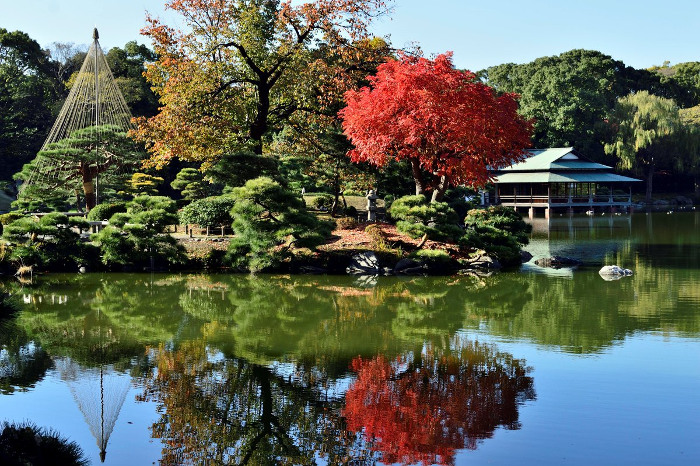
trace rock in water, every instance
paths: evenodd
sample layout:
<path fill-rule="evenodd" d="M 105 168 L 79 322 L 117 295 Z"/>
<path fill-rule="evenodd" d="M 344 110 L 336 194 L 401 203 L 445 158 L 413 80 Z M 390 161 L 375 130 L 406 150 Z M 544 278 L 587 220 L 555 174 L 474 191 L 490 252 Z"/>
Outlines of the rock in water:
<path fill-rule="evenodd" d="M 557 269 L 564 267 L 572 267 L 576 266 L 581 265 L 581 261 L 572 258 L 560 256 L 555 256 L 548 258 L 541 258 L 536 260 L 535 264 L 541 267 L 547 267 Z"/>
<path fill-rule="evenodd" d="M 600 269 L 599 274 L 606 280 L 617 280 L 625 276 L 630 276 L 634 273 L 629 269 L 625 269 L 615 265 L 610 266 L 605 266 Z"/>
<path fill-rule="evenodd" d="M 378 259 L 373 252 L 364 252 L 353 256 L 349 266 L 345 269 L 347 273 L 353 275 L 377 275 L 381 273 Z"/>

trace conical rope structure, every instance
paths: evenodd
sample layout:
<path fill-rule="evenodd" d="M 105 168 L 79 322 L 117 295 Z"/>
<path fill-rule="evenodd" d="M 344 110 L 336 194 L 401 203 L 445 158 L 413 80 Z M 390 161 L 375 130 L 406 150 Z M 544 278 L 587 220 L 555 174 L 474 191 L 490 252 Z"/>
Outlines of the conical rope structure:
<path fill-rule="evenodd" d="M 55 153 L 58 144 L 64 144 L 61 149 L 69 148 L 72 140 L 79 139 L 82 144 L 81 149 L 85 147 L 85 139 L 95 140 L 90 146 L 93 155 L 79 169 L 84 173 L 91 173 L 90 182 L 94 182 L 95 200 L 97 196 L 97 175 L 104 172 L 105 164 L 120 165 L 113 160 L 117 155 L 104 149 L 103 139 L 106 131 L 125 133 L 134 128 L 130 111 L 109 67 L 98 40 L 98 32 L 95 28 L 93 35 L 93 41 L 80 70 L 76 77 L 66 100 L 40 151 L 53 156 L 37 157 L 28 176 L 23 181 L 20 191 L 20 195 L 30 187 L 39 184 L 43 186 L 58 187 L 65 185 L 68 181 L 75 178 L 75 166 L 66 164 Z"/>

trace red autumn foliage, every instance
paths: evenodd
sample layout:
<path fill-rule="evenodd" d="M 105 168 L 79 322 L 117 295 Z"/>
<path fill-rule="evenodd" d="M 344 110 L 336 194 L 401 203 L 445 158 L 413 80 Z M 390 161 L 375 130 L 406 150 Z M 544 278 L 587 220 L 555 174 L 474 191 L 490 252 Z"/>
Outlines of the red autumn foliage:
<path fill-rule="evenodd" d="M 482 186 L 491 179 L 487 167 L 501 168 L 520 160 L 530 143 L 531 124 L 517 114 L 517 96 L 513 94 L 496 95 L 493 90 L 478 80 L 472 72 L 457 70 L 453 67 L 450 52 L 431 60 L 404 55 L 395 60 L 380 65 L 376 75 L 370 78 L 370 86 L 346 93 L 347 107 L 341 111 L 344 131 L 355 147 L 348 155 L 356 162 L 366 161 L 381 167 L 391 160 L 409 159 L 413 167 L 416 180 L 417 193 L 422 193 L 426 186 L 420 175 L 421 170 L 433 176 L 429 187 L 438 190 L 437 200 L 449 185 Z"/>
<path fill-rule="evenodd" d="M 352 363 L 353 370 L 357 371 L 357 379 L 346 393 L 346 406 L 344 411 L 350 431 L 363 432 L 365 438 L 381 456 L 381 462 L 409 464 L 421 462 L 425 464 L 453 464 L 456 449 L 476 449 L 479 440 L 490 438 L 497 427 L 502 426 L 508 429 L 518 429 L 518 402 L 534 398 L 533 379 L 525 374 L 530 370 L 518 361 L 501 354 L 495 354 L 483 345 L 474 344 L 458 355 L 438 355 L 431 352 L 422 355 L 416 360 L 402 356 L 392 363 L 382 356 L 369 360 L 357 358 Z"/>

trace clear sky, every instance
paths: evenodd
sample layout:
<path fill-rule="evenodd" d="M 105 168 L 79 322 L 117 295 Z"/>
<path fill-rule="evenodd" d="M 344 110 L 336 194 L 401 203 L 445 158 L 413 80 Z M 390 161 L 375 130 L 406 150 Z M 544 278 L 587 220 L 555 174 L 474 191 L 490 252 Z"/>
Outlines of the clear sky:
<path fill-rule="evenodd" d="M 429 55 L 452 50 L 456 67 L 476 70 L 508 62 L 525 63 L 542 56 L 554 55 L 576 48 L 598 50 L 636 68 L 660 65 L 667 59 L 672 64 L 688 61 L 700 61 L 700 0 L 395 0 L 392 17 L 381 21 L 372 29 L 379 35 L 390 35 L 393 46 L 401 47 L 414 41 Z M 90 43 L 93 26 L 98 27 L 103 48 L 122 46 L 131 39 L 148 44 L 147 38 L 139 35 L 148 11 L 172 24 L 176 16 L 163 10 L 164 0 L 0 0 L 0 28 L 24 31 L 43 46 L 56 42 Z"/>

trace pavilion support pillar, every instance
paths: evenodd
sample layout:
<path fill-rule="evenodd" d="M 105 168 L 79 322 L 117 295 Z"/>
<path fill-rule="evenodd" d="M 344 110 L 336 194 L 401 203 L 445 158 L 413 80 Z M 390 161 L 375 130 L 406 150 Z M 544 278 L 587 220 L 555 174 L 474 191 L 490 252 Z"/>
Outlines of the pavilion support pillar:
<path fill-rule="evenodd" d="M 544 212 L 545 218 L 545 219 L 549 219 L 550 217 L 550 212 L 551 208 L 550 207 L 546 207 Z"/>
<path fill-rule="evenodd" d="M 534 207 L 530 206 L 528 210 L 528 215 L 530 219 L 533 219 L 534 217 Z"/>

